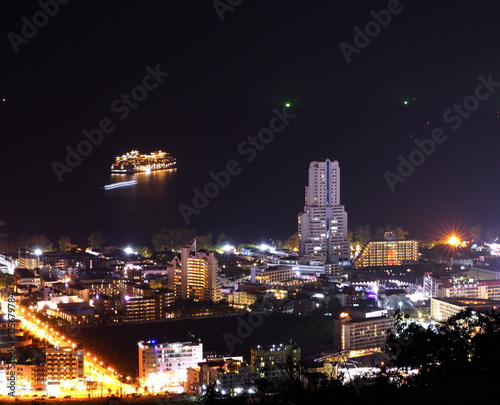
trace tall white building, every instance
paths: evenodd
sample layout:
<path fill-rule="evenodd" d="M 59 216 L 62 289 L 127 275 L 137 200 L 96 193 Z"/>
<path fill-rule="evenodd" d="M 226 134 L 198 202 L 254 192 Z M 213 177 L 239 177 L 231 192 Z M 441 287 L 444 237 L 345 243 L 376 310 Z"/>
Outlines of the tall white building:
<path fill-rule="evenodd" d="M 327 264 L 327 270 L 332 271 L 339 270 L 341 266 L 349 263 L 350 252 L 347 238 L 348 234 L 347 215 L 343 205 L 340 205 L 340 170 L 338 162 L 327 159 L 320 161 L 314 161 L 310 163 L 308 175 L 308 184 L 305 188 L 305 203 L 304 212 L 300 213 L 298 217 L 299 251 L 299 255 L 306 259 L 318 261 Z"/>
<path fill-rule="evenodd" d="M 143 385 L 153 389 L 153 391 L 161 391 L 165 386 L 178 385 L 184 383 L 187 379 L 187 369 L 195 367 L 203 360 L 203 344 L 199 342 L 158 343 L 154 340 L 146 342 L 142 341 L 138 343 L 139 377 Z"/>

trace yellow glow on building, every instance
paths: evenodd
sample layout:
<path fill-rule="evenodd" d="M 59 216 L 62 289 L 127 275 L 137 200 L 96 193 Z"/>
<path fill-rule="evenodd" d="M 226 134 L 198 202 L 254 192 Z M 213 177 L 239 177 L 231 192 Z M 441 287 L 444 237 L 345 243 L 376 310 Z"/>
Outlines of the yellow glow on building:
<path fill-rule="evenodd" d="M 356 267 L 385 266 L 409 264 L 417 263 L 418 259 L 418 241 L 412 240 L 406 240 L 402 241 L 375 241 L 367 242 L 362 249 L 356 262 Z"/>

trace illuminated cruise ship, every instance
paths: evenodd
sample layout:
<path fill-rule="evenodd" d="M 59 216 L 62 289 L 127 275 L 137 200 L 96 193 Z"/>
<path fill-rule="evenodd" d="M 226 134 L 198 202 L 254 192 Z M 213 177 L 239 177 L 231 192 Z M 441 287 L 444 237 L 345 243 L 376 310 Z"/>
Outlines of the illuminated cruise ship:
<path fill-rule="evenodd" d="M 161 170 L 170 168 L 175 165 L 176 159 L 166 152 L 160 150 L 152 152 L 148 155 L 141 155 L 138 150 L 133 150 L 121 156 L 117 156 L 111 167 L 111 173 L 128 173 L 147 172 L 155 170 Z"/>

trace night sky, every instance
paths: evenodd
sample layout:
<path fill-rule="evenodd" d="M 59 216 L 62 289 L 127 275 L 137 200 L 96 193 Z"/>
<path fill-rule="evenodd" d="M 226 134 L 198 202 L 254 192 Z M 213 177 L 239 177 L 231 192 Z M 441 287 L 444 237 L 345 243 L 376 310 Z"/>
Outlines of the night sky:
<path fill-rule="evenodd" d="M 146 153 L 160 147 L 178 158 L 177 179 L 170 186 L 170 209 L 166 221 L 155 226 L 184 226 L 177 204 L 191 204 L 193 187 L 202 188 L 210 180 L 209 172 L 223 170 L 230 159 L 241 163 L 242 172 L 188 224 L 202 231 L 225 232 L 238 242 L 269 238 L 286 238 L 297 230 L 297 215 L 302 209 L 309 162 L 324 157 L 339 161 L 341 169 L 341 200 L 349 215 L 349 229 L 369 222 L 374 227 L 389 223 L 406 227 L 414 238 L 436 237 L 446 228 L 464 229 L 479 223 L 487 227 L 500 225 L 498 210 L 499 184 L 500 83 L 480 92 L 485 101 L 474 97 L 480 76 L 500 82 L 500 6 L 493 1 L 475 4 L 463 1 L 401 1 L 390 22 L 347 62 L 339 44 L 354 46 L 355 26 L 363 30 L 375 12 L 388 9 L 388 1 L 243 1 L 219 17 L 212 1 L 111 1 L 73 0 L 60 7 L 27 43 L 18 43 L 16 54 L 9 32 L 21 36 L 24 16 L 29 22 L 42 7 L 34 1 L 0 2 L 1 51 L 0 110 L 2 194 L 0 200 L 0 219 L 6 223 L 2 230 L 13 235 L 43 233 L 56 240 L 62 233 L 83 239 L 96 227 L 117 239 L 98 194 L 109 177 L 109 167 L 115 156 L 136 148 Z M 59 183 L 52 166 L 53 161 L 64 163 L 67 145 L 74 147 L 84 138 L 81 130 L 97 128 L 102 118 L 110 118 L 116 128 Z M 238 151 L 238 145 L 268 126 L 274 107 L 281 111 L 285 102 L 293 102 L 288 112 L 297 116 L 250 163 Z M 387 170 L 398 176 L 399 155 L 407 158 L 417 147 L 414 140 L 430 138 L 434 129 L 441 128 L 447 138 L 392 192 L 384 176 Z M 110 107 L 113 101 L 143 82 L 147 66 L 170 73 L 123 121 Z M 467 98 L 471 109 L 460 122 L 442 116 Z M 127 230 L 132 235 L 153 233 L 150 228 Z"/>

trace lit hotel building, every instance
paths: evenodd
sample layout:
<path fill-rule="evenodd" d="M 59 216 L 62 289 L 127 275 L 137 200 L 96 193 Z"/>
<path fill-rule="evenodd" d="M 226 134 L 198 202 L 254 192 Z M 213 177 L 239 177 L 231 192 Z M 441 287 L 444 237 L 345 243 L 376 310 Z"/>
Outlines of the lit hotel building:
<path fill-rule="evenodd" d="M 299 255 L 305 259 L 326 263 L 326 271 L 338 271 L 343 264 L 349 264 L 350 251 L 347 236 L 347 215 L 343 205 L 340 205 L 340 170 L 338 162 L 327 159 L 320 161 L 314 161 L 310 163 L 308 174 L 308 184 L 305 188 L 305 201 L 304 212 L 300 213 L 298 217 Z"/>
<path fill-rule="evenodd" d="M 46 379 L 48 384 L 52 381 L 68 381 L 77 382 L 84 378 L 84 351 L 82 346 L 64 347 L 53 347 L 50 346 L 46 348 Z"/>
<path fill-rule="evenodd" d="M 472 278 L 460 278 L 456 279 L 452 277 L 442 277 L 428 273 L 424 273 L 424 294 L 430 298 L 461 298 L 484 299 L 500 300 L 500 280 L 479 280 Z"/>
<path fill-rule="evenodd" d="M 334 320 L 334 333 L 335 349 L 340 351 L 349 350 L 362 350 L 377 349 L 382 347 L 386 344 L 387 335 L 389 330 L 394 330 L 394 319 L 389 317 L 382 316 L 351 318 L 346 313 L 342 313 L 340 319 Z"/>
<path fill-rule="evenodd" d="M 395 240 L 394 234 L 386 233 L 384 241 L 371 241 L 366 243 L 363 247 L 355 263 L 356 267 L 359 268 L 375 266 L 393 266 L 418 263 L 418 241 L 414 240 L 403 240 L 399 241 Z"/>
<path fill-rule="evenodd" d="M 143 384 L 147 386 L 156 385 L 157 390 L 164 386 L 182 384 L 187 381 L 187 369 L 196 367 L 203 359 L 203 344 L 199 342 L 197 343 L 188 342 L 176 343 L 158 343 L 154 340 L 147 342 L 142 341 L 138 343 L 139 365 L 139 378 Z"/>
<path fill-rule="evenodd" d="M 292 278 L 292 267 L 290 266 L 279 265 L 277 266 L 268 265 L 258 266 L 251 266 L 251 276 L 250 280 L 252 283 L 267 284 L 274 284 Z"/>
<path fill-rule="evenodd" d="M 199 301 L 220 301 L 221 295 L 220 281 L 218 275 L 218 264 L 213 252 L 196 251 L 196 240 L 192 244 L 182 249 L 180 259 L 178 255 L 173 259 L 168 269 L 168 275 L 169 289 L 174 291 L 176 298 L 187 299 L 191 299 Z"/>

